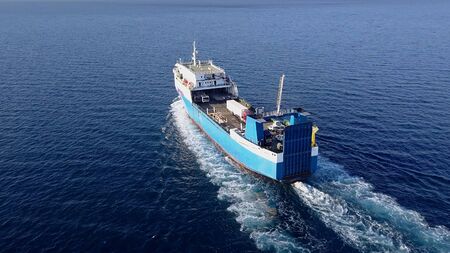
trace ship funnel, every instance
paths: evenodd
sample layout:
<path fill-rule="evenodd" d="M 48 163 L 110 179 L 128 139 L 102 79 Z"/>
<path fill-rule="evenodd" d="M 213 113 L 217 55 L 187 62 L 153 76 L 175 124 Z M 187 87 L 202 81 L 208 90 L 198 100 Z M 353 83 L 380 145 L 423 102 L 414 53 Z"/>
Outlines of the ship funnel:
<path fill-rule="evenodd" d="M 282 97 L 282 93 L 283 89 L 285 75 L 283 73 L 280 78 L 278 90 L 277 99 L 277 115 L 281 114 L 280 113 Z"/>

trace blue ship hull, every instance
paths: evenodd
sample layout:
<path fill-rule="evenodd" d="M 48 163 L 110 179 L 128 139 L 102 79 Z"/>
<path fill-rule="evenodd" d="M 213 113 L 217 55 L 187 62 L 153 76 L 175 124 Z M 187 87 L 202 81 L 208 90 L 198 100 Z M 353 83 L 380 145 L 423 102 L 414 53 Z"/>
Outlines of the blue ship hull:
<path fill-rule="evenodd" d="M 292 177 L 286 177 L 287 173 L 283 162 L 274 162 L 268 159 L 262 157 L 249 150 L 231 137 L 230 134 L 206 114 L 195 104 L 190 101 L 181 94 L 180 94 L 187 112 L 190 117 L 221 149 L 237 163 L 249 170 L 262 175 L 279 181 L 292 182 L 305 179 L 309 175 L 314 172 L 317 167 L 317 156 L 311 156 L 307 159 L 311 159 L 308 163 L 311 169 L 306 174 L 296 175 Z"/>
<path fill-rule="evenodd" d="M 281 110 L 281 99 L 284 75 L 281 76 L 277 100 L 277 112 L 264 112 L 264 108 L 255 108 L 240 97 L 236 83 L 227 75 L 223 69 L 213 64 L 212 60 L 204 61 L 197 60 L 197 51 L 194 41 L 193 46 L 192 61 L 186 62 L 178 61 L 173 69 L 175 87 L 189 116 L 220 149 L 241 166 L 260 175 L 276 180 L 289 183 L 305 179 L 315 171 L 317 167 L 318 146 L 315 141 L 315 135 L 318 129 L 308 117 L 308 113 L 301 108 L 294 108 L 286 110 Z"/>

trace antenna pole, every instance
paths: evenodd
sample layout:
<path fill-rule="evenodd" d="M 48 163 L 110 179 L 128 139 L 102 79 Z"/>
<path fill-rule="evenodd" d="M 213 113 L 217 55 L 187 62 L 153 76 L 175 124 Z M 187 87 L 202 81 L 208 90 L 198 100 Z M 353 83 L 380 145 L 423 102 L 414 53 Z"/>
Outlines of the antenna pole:
<path fill-rule="evenodd" d="M 281 106 L 282 94 L 284 82 L 285 75 L 283 73 L 280 78 L 278 91 L 277 98 L 277 115 L 281 114 L 280 113 Z"/>
<path fill-rule="evenodd" d="M 197 52 L 196 47 L 196 43 L 197 42 L 193 41 L 193 50 L 192 57 L 193 65 L 197 65 L 196 60 Z"/>

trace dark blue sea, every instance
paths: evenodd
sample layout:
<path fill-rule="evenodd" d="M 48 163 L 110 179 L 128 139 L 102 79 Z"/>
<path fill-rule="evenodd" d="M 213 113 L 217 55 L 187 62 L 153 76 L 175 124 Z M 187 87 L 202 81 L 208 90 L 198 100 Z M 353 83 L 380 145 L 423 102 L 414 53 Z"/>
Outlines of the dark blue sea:
<path fill-rule="evenodd" d="M 213 3 L 206 1 L 195 3 L 115 3 L 37 2 L 0 2 L 0 252 L 388 252 L 450 252 L 450 3 L 446 1 L 303 1 L 284 3 Z M 230 74 L 240 87 L 240 95 L 255 105 L 274 109 L 279 75 L 286 73 L 283 107 L 301 106 L 311 113 L 319 128 L 319 171 L 299 188 L 256 177 L 236 168 L 189 120 L 173 86 L 172 67 L 178 58 L 189 59 L 193 40 L 198 45 L 200 58 L 213 60 Z"/>

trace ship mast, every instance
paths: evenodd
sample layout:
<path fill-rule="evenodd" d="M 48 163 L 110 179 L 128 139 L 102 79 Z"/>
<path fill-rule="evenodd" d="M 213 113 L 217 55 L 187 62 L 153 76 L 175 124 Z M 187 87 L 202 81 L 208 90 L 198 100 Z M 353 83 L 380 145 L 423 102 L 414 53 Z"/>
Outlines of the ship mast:
<path fill-rule="evenodd" d="M 196 48 L 196 43 L 197 42 L 193 41 L 193 48 L 192 59 L 194 67 L 196 65 L 197 65 L 196 57 L 198 52 Z"/>
<path fill-rule="evenodd" d="M 278 90 L 277 99 L 277 115 L 279 115 L 280 114 L 281 104 L 282 97 L 282 93 L 284 82 L 285 75 L 283 73 L 280 78 Z"/>

